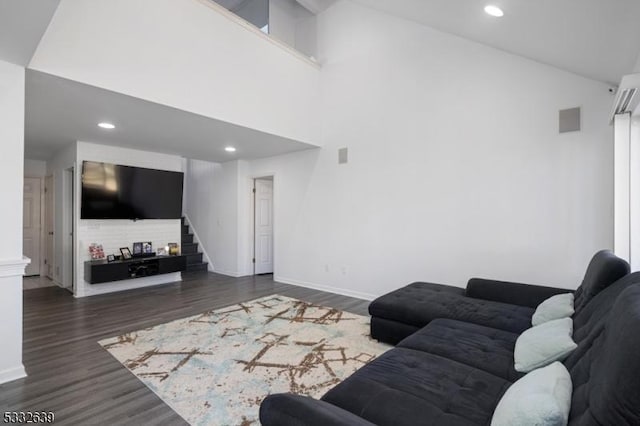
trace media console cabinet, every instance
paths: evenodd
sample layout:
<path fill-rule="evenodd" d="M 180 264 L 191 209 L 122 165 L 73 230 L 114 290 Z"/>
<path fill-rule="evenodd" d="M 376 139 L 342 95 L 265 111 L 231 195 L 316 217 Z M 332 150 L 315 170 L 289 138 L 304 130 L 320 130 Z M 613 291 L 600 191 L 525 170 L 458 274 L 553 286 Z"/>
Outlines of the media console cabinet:
<path fill-rule="evenodd" d="M 177 256 L 159 256 L 143 258 L 135 258 L 110 262 L 106 260 L 95 260 L 85 262 L 85 268 L 84 275 L 85 281 L 91 284 L 97 284 L 116 281 L 132 279 L 163 274 L 186 271 L 187 267 L 187 255 L 179 255 Z"/>

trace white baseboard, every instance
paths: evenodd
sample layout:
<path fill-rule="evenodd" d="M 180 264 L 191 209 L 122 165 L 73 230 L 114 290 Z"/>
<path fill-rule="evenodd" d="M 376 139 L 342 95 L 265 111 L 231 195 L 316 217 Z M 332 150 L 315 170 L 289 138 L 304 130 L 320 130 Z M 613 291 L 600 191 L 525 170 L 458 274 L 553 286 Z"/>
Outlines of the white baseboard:
<path fill-rule="evenodd" d="M 212 272 L 223 275 L 235 278 L 243 277 L 248 275 L 237 272 L 225 271 L 221 270 L 217 270 L 213 269 Z"/>
<path fill-rule="evenodd" d="M 93 284 L 85 283 L 84 287 L 79 287 L 74 295 L 75 298 L 79 298 L 135 289 L 173 283 L 182 281 L 182 276 L 180 272 L 173 273 L 165 274 L 119 281 L 109 283 Z"/>
<path fill-rule="evenodd" d="M 334 287 L 301 281 L 279 276 L 274 276 L 274 281 L 278 282 L 322 291 L 340 295 L 371 301 L 377 298 L 377 295 L 355 291 L 348 290 Z"/>
<path fill-rule="evenodd" d="M 26 372 L 22 363 L 20 366 L 13 368 L 0 371 L 0 384 L 16 380 L 27 376 Z"/>

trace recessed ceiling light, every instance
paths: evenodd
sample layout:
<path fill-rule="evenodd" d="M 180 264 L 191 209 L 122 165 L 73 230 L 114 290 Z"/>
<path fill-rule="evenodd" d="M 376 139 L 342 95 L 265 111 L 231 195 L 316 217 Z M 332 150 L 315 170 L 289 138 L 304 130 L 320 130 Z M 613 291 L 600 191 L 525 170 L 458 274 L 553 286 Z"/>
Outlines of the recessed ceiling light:
<path fill-rule="evenodd" d="M 485 12 L 489 15 L 496 17 L 500 17 L 504 16 L 504 12 L 498 7 L 494 5 L 487 5 L 484 9 Z"/>
<path fill-rule="evenodd" d="M 230 152 L 235 152 L 236 150 L 236 148 L 231 146 L 227 146 L 226 148 L 225 146 L 225 151 Z"/>
<path fill-rule="evenodd" d="M 106 129 L 112 130 L 110 129 L 115 129 L 115 125 L 112 124 L 107 122 L 102 122 L 97 125 L 101 128 Z"/>

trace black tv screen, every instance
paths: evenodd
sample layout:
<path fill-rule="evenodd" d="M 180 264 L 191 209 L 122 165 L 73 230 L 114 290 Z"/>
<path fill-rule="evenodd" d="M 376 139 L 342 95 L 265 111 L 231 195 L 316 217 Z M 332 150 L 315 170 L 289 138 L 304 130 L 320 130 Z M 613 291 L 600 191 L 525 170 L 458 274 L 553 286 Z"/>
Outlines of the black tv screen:
<path fill-rule="evenodd" d="M 183 173 L 86 161 L 84 160 L 82 174 L 81 212 L 81 219 L 181 219 L 183 188 Z"/>

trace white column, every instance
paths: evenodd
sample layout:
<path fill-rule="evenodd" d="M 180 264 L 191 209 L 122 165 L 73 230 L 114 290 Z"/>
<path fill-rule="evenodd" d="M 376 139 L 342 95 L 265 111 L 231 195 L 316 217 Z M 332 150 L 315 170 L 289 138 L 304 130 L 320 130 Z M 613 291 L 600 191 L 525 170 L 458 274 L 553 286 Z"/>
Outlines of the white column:
<path fill-rule="evenodd" d="M 2 194 L 2 209 L 0 209 L 0 233 L 2 240 L 0 247 L 0 339 L 2 345 L 0 352 L 0 383 L 23 377 L 25 372 L 22 362 L 22 276 L 28 260 L 22 258 L 22 236 L 23 226 L 22 221 L 24 177 L 23 173 L 24 155 L 24 112 L 25 72 L 24 68 L 0 60 L 0 145 L 2 152 L 0 159 L 0 186 Z"/>
<path fill-rule="evenodd" d="M 27 376 L 22 361 L 22 328 L 23 314 L 22 295 L 23 291 L 22 280 L 26 265 L 30 262 L 28 258 L 8 260 L 0 261 L 0 290 L 3 294 L 0 298 L 0 310 L 2 321 L 0 328 L 0 341 L 4 343 L 0 357 L 0 384 Z"/>
<path fill-rule="evenodd" d="M 614 125 L 615 132 L 614 143 L 614 251 L 616 255 L 630 261 L 631 250 L 630 207 L 631 203 L 630 196 L 630 158 L 631 114 L 621 114 L 615 116 Z"/>

